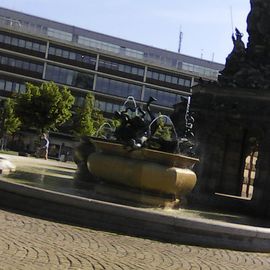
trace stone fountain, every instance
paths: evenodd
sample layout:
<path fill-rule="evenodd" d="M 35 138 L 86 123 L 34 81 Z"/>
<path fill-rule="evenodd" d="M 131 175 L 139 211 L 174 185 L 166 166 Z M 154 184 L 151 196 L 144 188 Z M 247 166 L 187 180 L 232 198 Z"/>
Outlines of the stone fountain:
<path fill-rule="evenodd" d="M 193 118 L 189 116 L 188 109 L 185 115 L 186 127 L 180 139 L 169 116 L 161 115 L 156 116 L 151 110 L 150 105 L 156 100 L 151 97 L 146 105 L 146 111 L 141 107 L 137 105 L 134 97 L 128 97 L 121 111 L 115 113 L 115 117 L 119 120 L 120 125 L 108 135 L 103 135 L 103 138 L 96 136 L 89 138 L 82 138 L 82 142 L 75 151 L 75 161 L 78 165 L 79 179 L 85 181 L 91 181 L 111 183 L 117 186 L 131 188 L 139 192 L 149 192 L 158 196 L 165 196 L 164 205 L 169 201 L 176 205 L 195 187 L 197 176 L 191 169 L 199 161 L 194 156 L 194 145 L 191 140 L 192 134 L 192 124 Z M 172 132 L 170 139 L 165 139 L 156 135 L 158 129 L 162 119 L 170 125 Z M 131 100 L 133 106 L 129 105 Z"/>

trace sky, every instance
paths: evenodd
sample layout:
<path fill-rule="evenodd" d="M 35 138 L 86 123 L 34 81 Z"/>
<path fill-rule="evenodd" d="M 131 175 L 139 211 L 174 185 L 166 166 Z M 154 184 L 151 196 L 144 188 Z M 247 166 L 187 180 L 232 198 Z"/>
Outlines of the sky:
<path fill-rule="evenodd" d="M 220 63 L 224 63 L 227 56 L 231 51 L 233 46 L 231 38 L 233 29 L 237 27 L 243 35 L 243 40 L 246 44 L 248 37 L 246 30 L 246 19 L 250 9 L 250 0 L 0 0 L 0 6 L 75 26 L 132 41 L 171 51 L 177 52 L 179 44 L 179 33 L 182 31 L 181 53 L 187 55 L 196 57 Z"/>

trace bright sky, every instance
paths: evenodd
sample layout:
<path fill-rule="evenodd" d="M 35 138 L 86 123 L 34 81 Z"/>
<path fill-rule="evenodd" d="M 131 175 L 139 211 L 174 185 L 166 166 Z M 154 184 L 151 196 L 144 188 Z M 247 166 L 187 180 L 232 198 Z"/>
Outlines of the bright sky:
<path fill-rule="evenodd" d="M 250 0 L 0 0 L 0 6 L 80 27 L 101 33 L 110 35 L 152 46 L 177 52 L 178 48 L 180 26 L 183 34 L 181 53 L 192 56 L 210 60 L 214 59 L 215 62 L 224 63 L 227 56 L 232 49 L 232 43 L 231 39 L 232 31 L 232 25 L 237 28 L 244 34 L 243 41 L 246 43 L 248 36 L 246 32 L 246 19 L 250 9 Z"/>

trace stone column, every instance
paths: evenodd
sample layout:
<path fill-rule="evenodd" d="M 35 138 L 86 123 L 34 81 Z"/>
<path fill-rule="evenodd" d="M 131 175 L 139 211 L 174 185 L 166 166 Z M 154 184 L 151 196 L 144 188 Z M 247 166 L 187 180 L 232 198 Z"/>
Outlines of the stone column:
<path fill-rule="evenodd" d="M 263 137 L 259 145 L 258 154 L 258 159 L 256 165 L 256 174 L 254 184 L 254 191 L 252 200 L 253 212 L 266 216 L 270 216 L 270 131 L 269 126 L 265 132 Z"/>

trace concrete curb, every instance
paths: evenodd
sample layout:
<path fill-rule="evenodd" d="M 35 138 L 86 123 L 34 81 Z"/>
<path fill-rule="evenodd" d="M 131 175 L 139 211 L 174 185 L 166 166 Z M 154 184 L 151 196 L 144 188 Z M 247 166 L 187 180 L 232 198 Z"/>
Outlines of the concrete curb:
<path fill-rule="evenodd" d="M 152 212 L 142 209 L 105 202 L 61 193 L 28 186 L 21 184 L 12 183 L 0 180 L 0 205 L 14 209 L 21 210 L 48 218 L 52 218 L 60 221 L 73 223 L 78 225 L 91 227 L 121 233 L 177 243 L 238 250 L 262 252 L 270 252 L 270 229 L 245 225 L 235 224 L 219 221 L 194 218 L 178 217 L 156 212 Z"/>

